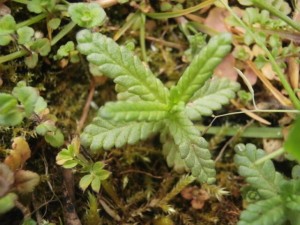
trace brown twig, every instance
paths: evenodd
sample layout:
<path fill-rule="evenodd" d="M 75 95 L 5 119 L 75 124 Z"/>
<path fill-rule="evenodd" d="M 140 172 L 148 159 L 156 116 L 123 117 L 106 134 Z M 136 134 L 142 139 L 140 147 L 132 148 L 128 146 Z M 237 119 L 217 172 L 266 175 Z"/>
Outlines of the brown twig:
<path fill-rule="evenodd" d="M 87 100 L 86 101 L 85 105 L 83 109 L 82 114 L 77 126 L 77 133 L 80 133 L 82 129 L 87 118 L 90 107 L 91 102 L 93 98 L 95 91 L 95 87 L 96 85 L 94 79 L 92 79 L 90 84 L 90 88 Z"/>

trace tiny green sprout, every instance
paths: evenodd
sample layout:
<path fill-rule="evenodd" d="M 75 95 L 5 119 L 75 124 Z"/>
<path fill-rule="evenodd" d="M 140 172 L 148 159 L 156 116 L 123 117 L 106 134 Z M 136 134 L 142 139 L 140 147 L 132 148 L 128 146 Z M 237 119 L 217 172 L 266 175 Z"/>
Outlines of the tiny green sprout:
<path fill-rule="evenodd" d="M 95 3 L 88 3 L 90 4 L 82 3 L 75 3 L 70 5 L 68 9 L 68 13 L 70 14 L 72 21 L 73 21 L 77 24 L 82 27 L 91 28 L 91 27 L 100 26 L 104 21 L 106 17 L 106 15 L 105 11 L 101 8 L 99 4 Z"/>
<path fill-rule="evenodd" d="M 78 170 L 83 173 L 88 173 L 82 177 L 79 183 L 80 188 L 84 191 L 91 185 L 92 190 L 98 193 L 101 187 L 101 183 L 105 180 L 110 176 L 110 172 L 104 169 L 105 164 L 99 161 L 95 163 L 87 160 L 80 152 L 80 146 L 78 138 L 74 138 L 71 143 L 68 147 L 61 150 L 58 154 L 56 158 L 56 163 L 61 166 L 65 168 L 70 169 L 79 166 Z"/>
<path fill-rule="evenodd" d="M 91 185 L 92 190 L 98 193 L 101 187 L 101 182 L 102 182 L 107 179 L 110 175 L 110 172 L 106 170 L 103 169 L 105 165 L 104 163 L 99 161 L 99 162 L 94 163 L 89 172 L 90 173 L 82 177 L 79 183 L 80 188 L 84 191 L 86 190 L 89 185 Z"/>
<path fill-rule="evenodd" d="M 4 46 L 9 44 L 12 40 L 13 39 L 11 35 L 15 32 L 16 28 L 16 23 L 14 18 L 9 13 L 1 18 L 0 19 L 0 46 Z"/>
<path fill-rule="evenodd" d="M 70 41 L 68 41 L 65 45 L 61 45 L 57 52 L 57 53 L 54 57 L 55 60 L 59 60 L 65 57 L 68 57 L 72 63 L 75 63 L 79 61 L 78 52 L 79 51 L 75 50 L 75 46 L 74 42 Z"/>

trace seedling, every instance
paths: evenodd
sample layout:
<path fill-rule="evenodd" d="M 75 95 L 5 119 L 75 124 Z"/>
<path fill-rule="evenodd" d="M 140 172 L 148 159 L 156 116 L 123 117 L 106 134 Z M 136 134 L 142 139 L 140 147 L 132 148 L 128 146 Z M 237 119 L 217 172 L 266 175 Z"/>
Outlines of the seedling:
<path fill-rule="evenodd" d="M 271 225 L 278 224 L 276 225 L 285 224 L 288 220 L 291 225 L 298 225 L 300 221 L 299 204 L 300 206 L 300 190 L 299 169 L 299 165 L 295 166 L 292 173 L 292 179 L 286 179 L 280 173 L 276 172 L 273 164 L 270 158 L 259 164 L 255 162 L 266 155 L 264 151 L 256 148 L 256 146 L 252 144 L 240 144 L 235 147 L 236 155 L 234 160 L 238 167 L 239 174 L 244 177 L 249 185 L 248 189 L 248 193 L 251 192 L 251 196 L 255 196 L 249 199 L 253 202 L 242 212 L 238 225 L 253 225 L 260 224 Z"/>
<path fill-rule="evenodd" d="M 134 144 L 158 133 L 163 144 L 163 152 L 167 160 L 168 165 L 179 171 L 189 171 L 198 181 L 211 183 L 215 181 L 215 175 L 214 162 L 207 147 L 207 143 L 191 120 L 200 120 L 202 115 L 211 115 L 213 110 L 221 109 L 222 105 L 227 104 L 239 88 L 239 84 L 225 79 L 210 79 L 213 73 L 214 69 L 229 52 L 231 48 L 231 35 L 226 33 L 213 37 L 200 53 L 196 55 L 190 65 L 185 71 L 177 84 L 170 89 L 166 88 L 160 80 L 156 78 L 150 70 L 129 50 L 116 44 L 113 40 L 99 33 L 93 33 L 87 29 L 77 33 L 78 50 L 87 56 L 88 61 L 96 65 L 101 72 L 114 80 L 118 94 L 118 102 L 107 102 L 99 111 L 91 124 L 87 126 L 81 136 L 81 141 L 84 146 L 89 147 L 92 151 L 107 150 L 115 147 L 119 148 L 127 144 Z"/>

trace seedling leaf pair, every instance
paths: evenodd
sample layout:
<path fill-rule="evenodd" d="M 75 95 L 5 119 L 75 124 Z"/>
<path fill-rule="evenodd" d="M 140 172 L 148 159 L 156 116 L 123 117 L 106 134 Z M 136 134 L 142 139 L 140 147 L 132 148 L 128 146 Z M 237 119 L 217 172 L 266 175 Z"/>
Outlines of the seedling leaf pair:
<path fill-rule="evenodd" d="M 212 81 L 207 81 L 212 75 L 214 69 L 228 53 L 231 48 L 231 35 L 226 33 L 213 37 L 208 44 L 195 58 L 179 80 L 178 84 L 169 90 L 153 74 L 131 51 L 118 45 L 111 39 L 99 33 L 93 33 L 88 30 L 83 30 L 77 34 L 78 50 L 87 56 L 88 61 L 97 66 L 100 72 L 114 80 L 119 101 L 106 103 L 99 111 L 98 115 L 91 124 L 86 127 L 81 137 L 82 144 L 94 151 L 116 147 L 121 147 L 127 144 L 133 144 L 160 132 L 163 144 L 163 151 L 169 166 L 174 166 L 180 171 L 185 170 L 189 171 L 201 182 L 213 182 L 215 178 L 214 163 L 211 158 L 206 141 L 201 137 L 200 133 L 192 123 L 191 119 L 198 119 L 202 115 L 209 115 L 198 110 L 197 116 L 190 117 L 187 112 L 192 111 L 189 101 L 206 101 L 217 100 L 217 106 L 213 105 L 207 111 L 218 109 L 224 104 L 228 103 L 229 99 L 234 97 L 234 92 L 240 88 L 238 84 L 220 79 L 216 79 Z M 206 90 L 210 88 L 200 89 L 204 84 L 209 87 L 218 87 L 215 92 Z M 209 99 L 203 99 L 206 92 L 213 96 Z"/>

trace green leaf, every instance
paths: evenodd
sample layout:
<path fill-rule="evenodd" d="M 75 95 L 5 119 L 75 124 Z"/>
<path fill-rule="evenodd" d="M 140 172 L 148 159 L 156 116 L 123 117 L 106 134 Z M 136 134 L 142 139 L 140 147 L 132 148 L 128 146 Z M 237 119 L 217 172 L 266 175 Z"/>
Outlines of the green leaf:
<path fill-rule="evenodd" d="M 64 162 L 62 166 L 67 169 L 69 169 L 73 168 L 78 165 L 78 162 L 74 160 L 69 160 L 65 162 Z"/>
<path fill-rule="evenodd" d="M 38 14 L 42 12 L 50 12 L 54 9 L 56 2 L 55 0 L 31 0 L 27 3 L 27 7 L 30 12 L 33 12 Z"/>
<path fill-rule="evenodd" d="M 230 33 L 224 33 L 211 38 L 209 42 L 200 52 L 193 60 L 181 77 L 176 86 L 171 89 L 171 96 L 172 102 L 176 103 L 181 101 L 186 102 L 193 96 L 195 92 L 201 88 L 204 84 L 212 75 L 214 70 L 217 66 L 222 60 L 229 52 L 231 48 L 231 41 L 232 39 Z"/>
<path fill-rule="evenodd" d="M 38 61 L 38 54 L 34 52 L 32 52 L 30 56 L 26 57 L 25 57 L 24 61 L 28 68 L 33 68 L 37 65 Z"/>
<path fill-rule="evenodd" d="M 278 195 L 280 189 L 280 185 L 284 180 L 281 174 L 275 171 L 274 165 L 271 160 L 267 160 L 260 164 L 256 165 L 255 161 L 265 156 L 265 152 L 261 149 L 257 149 L 255 145 L 251 144 L 243 145 L 245 144 L 238 144 L 235 148 L 236 154 L 234 158 L 234 161 L 238 167 L 238 171 L 240 175 L 246 178 L 246 180 L 252 187 L 257 189 L 257 191 L 263 199 L 269 198 Z"/>
<path fill-rule="evenodd" d="M 46 142 L 50 144 L 52 146 L 57 148 L 58 147 L 62 146 L 64 143 L 64 136 L 61 131 L 61 130 L 57 128 L 55 131 L 51 132 L 47 132 L 44 137 L 45 137 Z"/>
<path fill-rule="evenodd" d="M 95 177 L 92 182 L 91 184 L 92 190 L 98 193 L 100 191 L 101 185 L 101 181 L 99 177 Z"/>
<path fill-rule="evenodd" d="M 161 128 L 161 123 L 153 122 L 141 122 L 121 123 L 123 122 L 113 123 L 112 121 L 106 120 L 98 116 L 94 118 L 93 122 L 85 128 L 83 133 L 81 135 L 81 142 L 85 147 L 89 146 L 92 151 L 96 151 L 102 149 L 108 150 L 115 146 L 115 147 L 119 148 L 127 144 L 134 144 L 141 140 L 144 140 L 158 132 Z"/>
<path fill-rule="evenodd" d="M 276 196 L 269 199 L 261 201 L 259 201 L 255 203 L 250 205 L 241 213 L 240 220 L 237 225 L 282 225 L 286 220 L 284 204 L 280 196 Z"/>
<path fill-rule="evenodd" d="M 84 176 L 83 176 L 80 181 L 79 184 L 80 188 L 84 191 L 86 190 L 89 185 L 90 185 L 93 180 L 93 175 L 89 174 Z"/>
<path fill-rule="evenodd" d="M 0 94 L 0 125 L 3 126 L 14 126 L 20 124 L 25 116 L 23 112 L 19 109 L 17 99 L 13 96 L 9 94 L 1 93 Z"/>
<path fill-rule="evenodd" d="M 77 33 L 78 49 L 82 54 L 88 55 L 87 56 L 88 61 L 98 66 L 99 70 L 105 75 L 113 79 L 116 84 L 123 88 L 122 90 L 133 94 L 146 101 L 158 101 L 162 103 L 167 103 L 168 91 L 164 86 L 160 80 L 156 78 L 148 68 L 130 51 L 127 48 L 118 46 L 113 40 L 99 33 L 92 33 L 88 30 L 84 30 Z"/>
<path fill-rule="evenodd" d="M 48 22 L 48 26 L 52 29 L 55 30 L 59 27 L 61 23 L 61 19 L 59 18 L 53 18 Z"/>
<path fill-rule="evenodd" d="M 198 130 L 193 124 L 185 115 L 183 111 L 179 111 L 170 116 L 166 121 L 166 124 L 173 139 L 179 150 L 181 158 L 184 160 L 185 164 L 189 169 L 194 177 L 196 177 L 199 182 L 204 183 L 204 182 L 211 183 L 215 182 L 215 173 L 214 162 L 211 158 L 210 150 L 209 152 L 208 145 L 204 138 L 200 136 L 200 132 Z"/>
<path fill-rule="evenodd" d="M 12 209 L 13 207 L 14 209 L 15 203 L 16 202 L 18 197 L 17 196 L 15 193 L 8 193 L 8 194 L 2 197 L 0 197 L 0 215 L 5 213 Z"/>
<path fill-rule="evenodd" d="M 237 82 L 224 78 L 219 78 L 215 78 L 206 82 L 203 87 L 194 94 L 190 102 L 186 106 L 185 110 L 188 116 L 192 120 L 200 120 L 202 116 L 209 116 L 213 114 L 213 110 L 221 110 L 222 106 L 229 103 L 229 100 L 235 97 L 235 92 L 239 90 L 240 86 Z"/>
<path fill-rule="evenodd" d="M 99 4 L 95 3 L 74 3 L 70 5 L 68 9 L 68 13 L 70 14 L 72 21 L 73 21 L 77 24 L 82 27 L 89 28 L 102 25 L 106 17 L 106 15 L 105 11 L 101 8 Z"/>
<path fill-rule="evenodd" d="M 30 46 L 31 50 L 35 51 L 36 52 L 42 56 L 47 56 L 49 53 L 51 49 L 51 45 L 49 39 L 45 38 L 41 38 L 41 39 L 34 40 L 36 41 Z"/>
<path fill-rule="evenodd" d="M 63 165 L 68 161 L 75 161 L 73 160 L 74 158 L 73 154 L 68 150 L 70 149 L 63 149 L 57 154 L 56 159 L 56 163 L 59 165 Z"/>
<path fill-rule="evenodd" d="M 32 38 L 34 34 L 34 30 L 30 27 L 24 26 L 26 27 L 22 27 L 18 29 L 17 28 L 18 39 L 18 43 L 21 44 L 26 44 L 31 41 L 31 37 Z"/>
<path fill-rule="evenodd" d="M 74 42 L 70 41 L 68 41 L 65 45 L 61 45 L 57 52 L 56 57 L 56 59 L 60 59 L 64 57 L 68 57 L 71 51 L 74 51 L 75 47 Z"/>
<path fill-rule="evenodd" d="M 94 174 L 95 173 L 97 176 L 100 172 L 101 174 L 101 172 L 105 165 L 103 162 L 97 162 L 95 163 L 94 164 L 92 169 Z"/>
<path fill-rule="evenodd" d="M 43 112 L 47 107 L 47 102 L 44 100 L 45 99 L 39 96 L 35 104 L 34 111 L 35 113 L 39 114 Z"/>
<path fill-rule="evenodd" d="M 300 133 L 300 116 L 298 116 L 293 126 L 288 134 L 287 140 L 285 141 L 284 146 L 285 151 L 286 151 L 289 153 L 296 159 L 300 162 L 300 149 L 298 143 L 299 145 Z"/>
<path fill-rule="evenodd" d="M 168 111 L 168 106 L 157 102 L 139 101 L 135 102 L 127 101 L 120 101 L 116 102 L 110 102 L 105 104 L 105 106 L 100 109 L 100 114 L 103 118 L 108 119 L 112 119 L 116 121 L 144 121 L 148 122 L 153 121 L 158 121 L 164 119 L 167 115 Z"/>
<path fill-rule="evenodd" d="M 0 46 L 4 46 L 9 44 L 12 39 L 12 38 L 10 35 L 14 33 L 16 29 L 16 23 L 14 19 L 14 17 L 9 14 L 7 14 L 0 18 Z"/>
<path fill-rule="evenodd" d="M 182 173 L 189 170 L 185 164 L 185 161 L 181 158 L 180 153 L 178 146 L 179 145 L 176 145 L 172 137 L 167 137 L 169 138 L 163 138 L 163 140 L 161 140 L 163 144 L 163 155 L 165 156 L 167 163 L 168 166 L 172 168 L 172 166 L 174 170 L 179 173 Z"/>
<path fill-rule="evenodd" d="M 30 117 L 34 110 L 35 105 L 39 97 L 39 95 L 38 91 L 34 88 L 32 87 L 26 86 L 25 82 L 20 81 L 17 85 L 13 90 L 12 93 L 21 103 L 24 106 L 25 110 L 26 117 Z"/>

